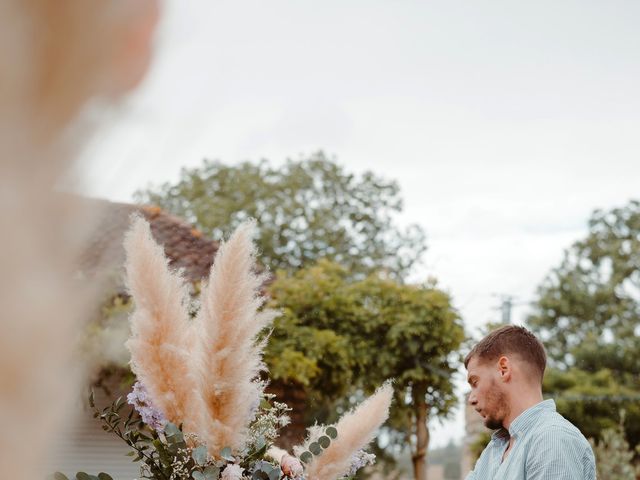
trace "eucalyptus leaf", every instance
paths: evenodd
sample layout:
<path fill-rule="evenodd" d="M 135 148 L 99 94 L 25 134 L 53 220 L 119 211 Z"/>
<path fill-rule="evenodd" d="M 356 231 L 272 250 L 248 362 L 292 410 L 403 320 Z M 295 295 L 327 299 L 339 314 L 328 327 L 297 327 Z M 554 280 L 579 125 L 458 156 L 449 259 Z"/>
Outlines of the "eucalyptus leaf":
<path fill-rule="evenodd" d="M 169 437 L 181 433 L 178 427 L 174 424 L 170 422 L 168 422 L 165 426 L 164 430 L 165 436 Z"/>
<path fill-rule="evenodd" d="M 318 440 L 318 442 L 323 449 L 324 449 L 328 448 L 331 443 L 331 439 L 327 436 L 321 436 Z"/>
<path fill-rule="evenodd" d="M 219 477 L 220 469 L 216 466 L 207 466 L 204 470 L 203 472 L 206 480 L 215 480 Z"/>
<path fill-rule="evenodd" d="M 184 436 L 182 432 L 178 431 L 178 432 L 166 437 L 167 438 L 167 442 L 170 446 L 174 446 L 177 448 L 184 448 L 185 445 Z"/>
<path fill-rule="evenodd" d="M 276 467 L 269 472 L 268 477 L 269 475 L 269 480 L 278 480 L 281 476 L 283 472 L 282 473 L 281 469 Z"/>
<path fill-rule="evenodd" d="M 205 446 L 201 445 L 196 448 L 192 451 L 192 457 L 195 462 L 199 465 L 203 465 L 206 463 L 207 459 L 207 449 Z"/>
<path fill-rule="evenodd" d="M 312 442 L 309 446 L 309 450 L 312 454 L 316 455 L 320 455 L 322 452 L 322 448 L 319 443 L 315 442 Z"/>
<path fill-rule="evenodd" d="M 101 471 L 98 475 L 98 479 L 101 480 L 113 480 L 113 479 L 109 474 L 102 472 Z"/>
<path fill-rule="evenodd" d="M 252 479 L 259 480 L 278 480 L 282 473 L 279 467 L 277 467 L 270 463 L 262 460 L 255 463 Z"/>
<path fill-rule="evenodd" d="M 201 472 L 199 471 L 195 471 L 193 472 L 192 473 L 192 478 L 195 480 L 206 480 L 206 479 L 205 475 Z"/>
<path fill-rule="evenodd" d="M 328 436 L 332 439 L 336 439 L 338 435 L 338 432 L 336 428 L 332 426 L 331 426 L 327 428 L 326 428 L 325 432 L 327 436 Z"/>
<path fill-rule="evenodd" d="M 257 438 L 255 446 L 256 448 L 256 450 L 260 450 L 264 448 L 267 444 L 266 440 L 265 439 L 262 435 Z"/>
<path fill-rule="evenodd" d="M 55 472 L 53 475 L 53 479 L 56 480 L 69 480 L 67 476 L 60 472 Z"/>
<path fill-rule="evenodd" d="M 300 455 L 300 461 L 304 463 L 309 463 L 313 458 L 313 454 L 307 450 Z"/>
<path fill-rule="evenodd" d="M 232 462 L 236 460 L 234 458 L 232 455 L 232 451 L 230 447 L 225 447 L 221 450 L 220 455 L 222 459 Z"/>

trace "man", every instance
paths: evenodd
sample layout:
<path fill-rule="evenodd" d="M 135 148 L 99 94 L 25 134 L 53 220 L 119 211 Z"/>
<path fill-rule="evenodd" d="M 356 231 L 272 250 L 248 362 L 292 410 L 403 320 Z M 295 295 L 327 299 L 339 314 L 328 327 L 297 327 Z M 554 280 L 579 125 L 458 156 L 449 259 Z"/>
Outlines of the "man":
<path fill-rule="evenodd" d="M 588 442 L 578 429 L 556 411 L 554 400 L 542 400 L 542 381 L 546 365 L 546 354 L 543 346 L 533 334 L 523 327 L 509 325 L 497 329 L 484 338 L 470 351 L 465 360 L 471 392 L 468 401 L 484 419 L 485 426 L 496 431 L 466 480 L 595 480 L 596 474 L 594 455 Z"/>

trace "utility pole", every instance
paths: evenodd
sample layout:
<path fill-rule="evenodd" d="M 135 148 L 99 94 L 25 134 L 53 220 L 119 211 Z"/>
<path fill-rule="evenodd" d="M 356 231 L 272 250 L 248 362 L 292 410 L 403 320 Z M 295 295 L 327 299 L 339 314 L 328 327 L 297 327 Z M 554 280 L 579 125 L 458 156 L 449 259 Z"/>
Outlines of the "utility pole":
<path fill-rule="evenodd" d="M 510 295 L 503 295 L 500 308 L 501 311 L 502 321 L 503 324 L 507 325 L 511 324 L 511 317 L 514 297 Z"/>
<path fill-rule="evenodd" d="M 525 302 L 515 302 L 515 296 L 508 294 L 497 294 L 496 292 L 495 296 L 499 297 L 500 301 L 500 306 L 495 308 L 496 310 L 500 310 L 501 314 L 501 324 L 508 325 L 512 323 L 512 311 L 514 306 L 521 305 L 525 304 Z"/>

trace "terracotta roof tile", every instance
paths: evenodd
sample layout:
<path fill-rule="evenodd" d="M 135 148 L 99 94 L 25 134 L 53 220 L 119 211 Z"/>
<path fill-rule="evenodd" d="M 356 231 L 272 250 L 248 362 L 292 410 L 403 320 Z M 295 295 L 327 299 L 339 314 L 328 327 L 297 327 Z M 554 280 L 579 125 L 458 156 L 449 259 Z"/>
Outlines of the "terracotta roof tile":
<path fill-rule="evenodd" d="M 122 244 L 125 233 L 129 226 L 131 214 L 140 213 L 149 221 L 154 239 L 163 246 L 171 267 L 184 270 L 185 277 L 191 281 L 198 281 L 207 276 L 219 246 L 218 242 L 209 239 L 187 222 L 162 210 L 156 206 L 138 206 L 130 204 L 109 202 L 105 200 L 90 199 L 86 202 L 93 202 L 99 217 L 95 228 L 79 261 L 81 271 L 88 276 L 102 270 L 118 269 L 124 264 L 125 254 Z"/>

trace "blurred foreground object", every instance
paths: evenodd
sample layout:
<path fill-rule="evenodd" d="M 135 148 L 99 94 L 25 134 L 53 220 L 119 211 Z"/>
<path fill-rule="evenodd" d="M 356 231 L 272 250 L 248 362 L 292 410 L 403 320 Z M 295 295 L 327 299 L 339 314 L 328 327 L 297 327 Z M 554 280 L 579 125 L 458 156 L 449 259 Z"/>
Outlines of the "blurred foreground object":
<path fill-rule="evenodd" d="M 71 197 L 52 193 L 53 189 L 73 162 L 74 153 L 88 133 L 81 114 L 89 102 L 101 102 L 106 106 L 139 83 L 150 62 L 152 36 L 158 17 L 158 0 L 104 0 L 88 2 L 81 0 L 0 0 L 0 200 L 0 228 L 3 233 L 0 248 L 0 302 L 2 306 L 0 344 L 0 477 L 16 479 L 42 478 L 40 470 L 47 453 L 52 432 L 64 418 L 64 407 L 75 390 L 72 357 L 77 328 L 91 291 L 73 278 L 74 263 L 91 223 Z"/>

